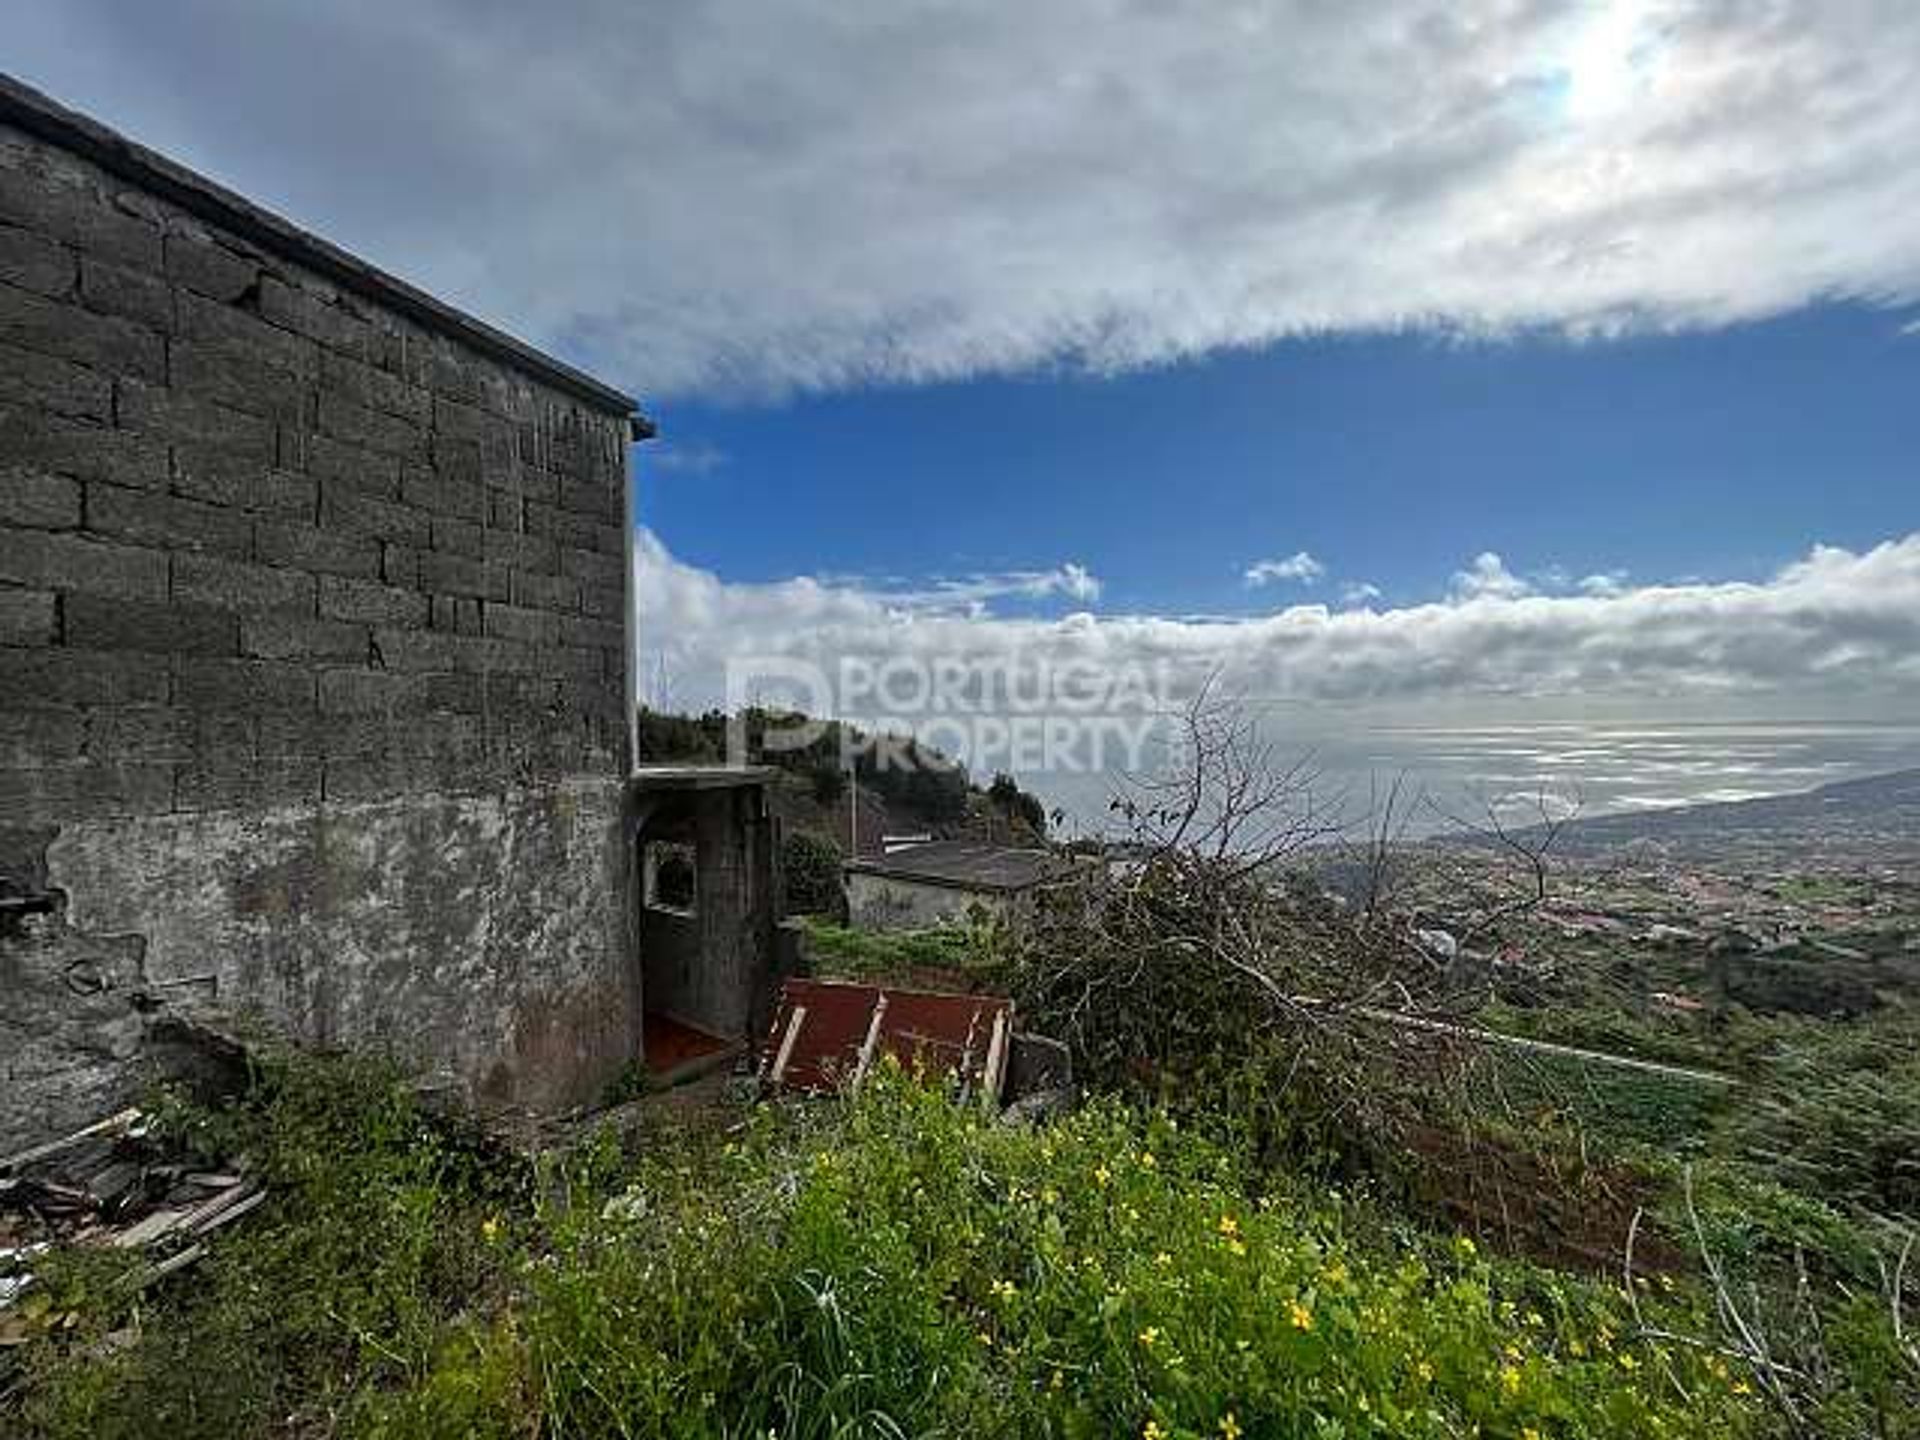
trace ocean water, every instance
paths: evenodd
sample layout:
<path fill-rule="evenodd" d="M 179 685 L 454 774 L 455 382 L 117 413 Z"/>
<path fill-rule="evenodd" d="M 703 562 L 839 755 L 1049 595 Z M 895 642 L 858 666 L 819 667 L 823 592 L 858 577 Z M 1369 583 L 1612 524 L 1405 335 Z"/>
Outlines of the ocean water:
<path fill-rule="evenodd" d="M 1435 728 L 1387 726 L 1326 747 L 1327 767 L 1352 775 L 1406 772 L 1431 791 L 1517 803 L 1546 791 L 1590 814 L 1642 811 L 1803 791 L 1831 782 L 1920 765 L 1920 724 L 1857 722 L 1702 722 L 1651 725 L 1558 723 Z"/>
<path fill-rule="evenodd" d="M 1337 806 L 1352 824 L 1362 824 L 1397 778 L 1411 814 L 1406 834 L 1417 835 L 1449 828 L 1448 818 L 1477 819 L 1490 804 L 1511 820 L 1537 819 L 1543 799 L 1550 813 L 1591 815 L 1638 812 L 1804 791 L 1827 783 L 1920 766 L 1920 723 L 1840 721 L 1682 721 L 1647 724 L 1554 722 L 1423 725 L 1357 722 L 1338 728 L 1274 720 L 1262 727 L 1279 762 L 1302 762 L 1315 777 L 1314 792 L 1323 805 Z M 1040 793 L 1067 810 L 1072 833 L 1111 833 L 1105 806 L 1119 775 L 1036 776 Z"/>

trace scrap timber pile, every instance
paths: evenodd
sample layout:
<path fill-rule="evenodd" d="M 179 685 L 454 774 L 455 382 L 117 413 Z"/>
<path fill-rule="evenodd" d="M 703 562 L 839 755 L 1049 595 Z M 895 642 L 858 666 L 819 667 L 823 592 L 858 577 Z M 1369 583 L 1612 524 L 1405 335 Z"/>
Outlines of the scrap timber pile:
<path fill-rule="evenodd" d="M 205 1237 L 256 1208 L 265 1198 L 265 1190 L 239 1166 L 200 1167 L 154 1135 L 147 1115 L 131 1108 L 45 1145 L 0 1160 L 0 1345 L 21 1326 L 9 1323 L 9 1312 L 25 1305 L 34 1283 L 33 1260 L 55 1246 L 92 1246 L 141 1253 L 148 1262 L 131 1283 L 142 1284 L 190 1264 L 205 1253 Z"/>

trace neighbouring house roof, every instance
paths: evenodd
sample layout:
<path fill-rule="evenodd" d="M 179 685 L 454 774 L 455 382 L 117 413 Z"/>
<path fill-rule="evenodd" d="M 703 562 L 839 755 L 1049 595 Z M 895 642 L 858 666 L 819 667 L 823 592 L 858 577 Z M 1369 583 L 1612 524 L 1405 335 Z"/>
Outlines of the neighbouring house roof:
<path fill-rule="evenodd" d="M 1024 890 L 1059 874 L 1068 862 L 1048 850 L 1001 847 L 969 841 L 937 841 L 905 847 L 883 856 L 858 857 L 845 863 L 846 872 L 973 890 L 1005 892 Z"/>
<path fill-rule="evenodd" d="M 653 428 L 632 397 L 452 306 L 89 117 L 69 109 L 29 86 L 0 72 L 0 121 L 69 151 L 212 224 L 477 351 L 516 368 L 602 410 L 630 417 L 636 437 L 651 436 Z"/>

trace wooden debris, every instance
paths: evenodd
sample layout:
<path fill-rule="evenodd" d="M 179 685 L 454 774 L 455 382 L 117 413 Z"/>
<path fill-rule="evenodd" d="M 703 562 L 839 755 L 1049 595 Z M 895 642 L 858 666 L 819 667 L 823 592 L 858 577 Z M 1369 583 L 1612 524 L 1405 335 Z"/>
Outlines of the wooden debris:
<path fill-rule="evenodd" d="M 0 1160 L 0 1173 L 10 1173 L 63 1151 L 95 1136 L 124 1134 L 142 1118 L 142 1112 L 135 1108 L 130 1108 L 91 1124 L 63 1138 L 18 1153 Z"/>
<path fill-rule="evenodd" d="M 205 1253 L 204 1237 L 255 1210 L 267 1192 L 245 1174 L 244 1165 L 196 1170 L 149 1133 L 142 1112 L 130 1108 L 57 1140 L 0 1160 L 0 1310 L 4 1313 L 32 1284 L 32 1260 L 54 1246 L 98 1247 L 151 1253 L 154 1261 L 136 1273 L 132 1283 L 143 1286 L 185 1267 Z"/>
<path fill-rule="evenodd" d="M 770 1075 L 771 1083 L 777 1086 L 783 1082 L 798 1038 L 807 1018 L 807 1008 L 803 1005 L 795 1005 L 790 1012 Z"/>

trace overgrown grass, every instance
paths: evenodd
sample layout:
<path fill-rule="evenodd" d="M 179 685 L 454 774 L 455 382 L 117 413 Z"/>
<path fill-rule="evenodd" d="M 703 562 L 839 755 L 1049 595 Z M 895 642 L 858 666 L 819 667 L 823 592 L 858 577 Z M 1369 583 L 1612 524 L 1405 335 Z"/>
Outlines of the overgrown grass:
<path fill-rule="evenodd" d="M 1369 1435 L 1612 1436 L 1746 1433 L 1760 1417 L 1742 1375 L 1709 1352 L 1638 1333 L 1619 1290 L 1479 1254 L 1469 1242 L 1425 1235 L 1324 1190 L 1302 1190 L 1250 1174 L 1232 1154 L 1159 1118 L 1100 1104 L 1041 1131 L 1005 1127 L 890 1069 L 848 1104 L 757 1110 L 732 1135 L 660 1144 L 631 1159 L 607 1136 L 535 1176 L 479 1155 L 418 1112 L 392 1081 L 356 1068 L 308 1064 L 277 1074 L 249 1106 L 189 1126 L 249 1151 L 275 1186 L 273 1202 L 149 1305 L 100 1289 L 61 1292 L 75 1319 L 32 1346 L 29 1388 L 1 1425 L 44 1436 L 309 1436 Z M 1648 1328 L 1693 1334 L 1705 1320 L 1684 1298 L 1652 1292 L 1641 1301 Z"/>
<path fill-rule="evenodd" d="M 985 974 L 990 963 L 985 933 L 981 925 L 945 925 L 917 930 L 881 931 L 855 929 L 815 917 L 802 919 L 809 956 L 824 977 L 853 980 L 908 980 L 927 972 L 942 973 L 958 978 Z"/>
<path fill-rule="evenodd" d="M 275 1063 L 262 1072 L 247 1103 L 216 1113 L 166 1106 L 161 1123 L 210 1159 L 239 1156 L 270 1186 L 270 1199 L 198 1264 L 147 1302 L 79 1254 L 54 1264 L 49 1278 L 48 1338 L 26 1355 L 21 1418 L 30 1434 L 120 1437 L 329 1433 L 380 1389 L 424 1381 L 451 1317 L 505 1287 L 501 1256 L 482 1241 L 481 1216 L 526 1203 L 529 1176 L 495 1154 L 483 1154 L 445 1122 L 429 1118 L 384 1067 L 340 1060 Z"/>

